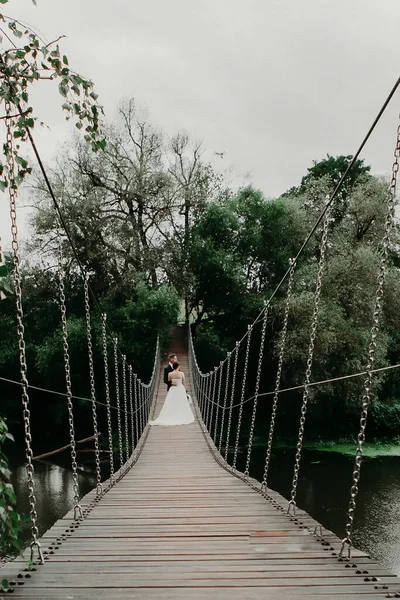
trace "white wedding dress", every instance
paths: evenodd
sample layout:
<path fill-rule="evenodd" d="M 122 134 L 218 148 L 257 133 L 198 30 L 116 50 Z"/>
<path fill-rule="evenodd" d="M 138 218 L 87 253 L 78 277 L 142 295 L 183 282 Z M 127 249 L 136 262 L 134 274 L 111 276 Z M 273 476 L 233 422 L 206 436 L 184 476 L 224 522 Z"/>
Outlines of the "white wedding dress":
<path fill-rule="evenodd" d="M 157 419 L 149 422 L 151 426 L 173 426 L 191 424 L 194 420 L 194 415 L 188 401 L 186 391 L 181 379 L 173 379 L 177 382 L 176 385 L 172 385 L 168 393 L 160 413 Z"/>

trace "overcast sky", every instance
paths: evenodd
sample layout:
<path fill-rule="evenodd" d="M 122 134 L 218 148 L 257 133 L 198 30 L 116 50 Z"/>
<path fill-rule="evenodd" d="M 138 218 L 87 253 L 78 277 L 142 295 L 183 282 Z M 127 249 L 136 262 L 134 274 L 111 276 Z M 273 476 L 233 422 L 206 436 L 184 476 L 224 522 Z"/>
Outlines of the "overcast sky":
<path fill-rule="evenodd" d="M 67 38 L 61 42 L 61 51 L 69 56 L 71 67 L 93 80 L 108 119 L 114 119 L 119 99 L 134 96 L 139 104 L 147 106 L 152 122 L 169 134 L 182 130 L 203 141 L 207 157 L 221 170 L 231 167 L 239 179 L 245 175 L 270 198 L 298 183 L 314 159 L 332 155 L 354 153 L 399 74 L 399 42 L 400 0 L 147 0 L 143 2 L 120 0 L 37 0 L 37 8 L 28 0 L 11 0 L 2 11 L 35 26 L 50 41 L 65 33 Z M 45 160 L 49 162 L 72 130 L 64 120 L 55 83 L 42 82 L 33 95 L 35 114 L 51 128 L 36 132 L 37 143 Z M 400 100 L 398 92 L 363 155 L 375 173 L 387 173 L 391 166 Z M 0 197 L 0 235 L 6 243 L 10 238 L 6 195 Z M 226 153 L 222 160 L 214 156 L 214 151 Z M 21 215 L 21 223 L 25 218 L 26 208 Z"/>

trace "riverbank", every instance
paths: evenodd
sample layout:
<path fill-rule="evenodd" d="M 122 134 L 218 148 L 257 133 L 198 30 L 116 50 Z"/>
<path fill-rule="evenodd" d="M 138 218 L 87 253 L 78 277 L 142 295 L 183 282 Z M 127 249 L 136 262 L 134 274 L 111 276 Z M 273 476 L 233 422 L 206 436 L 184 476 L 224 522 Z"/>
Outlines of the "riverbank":
<path fill-rule="evenodd" d="M 311 440 L 303 442 L 303 448 L 322 452 L 337 453 L 346 456 L 354 456 L 357 446 L 357 440 Z M 389 457 L 400 457 L 400 439 L 390 440 L 365 442 L 363 446 L 363 455 L 368 458 Z M 273 448 L 285 450 L 295 449 L 297 442 L 294 440 L 287 441 L 279 440 L 273 444 Z M 264 440 L 254 438 L 253 446 L 259 449 L 268 448 Z"/>

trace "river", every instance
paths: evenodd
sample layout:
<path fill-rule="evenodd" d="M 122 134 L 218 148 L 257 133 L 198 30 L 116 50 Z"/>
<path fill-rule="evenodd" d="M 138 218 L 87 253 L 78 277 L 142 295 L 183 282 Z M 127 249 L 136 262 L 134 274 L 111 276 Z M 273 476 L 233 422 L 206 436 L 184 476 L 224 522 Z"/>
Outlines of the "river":
<path fill-rule="evenodd" d="M 355 546 L 369 553 L 392 572 L 400 576 L 400 457 L 386 456 L 372 459 L 365 458 L 362 467 L 353 538 Z M 304 450 L 301 463 L 297 501 L 298 505 L 324 526 L 342 537 L 344 532 L 353 464 L 351 457 L 332 452 L 320 452 L 313 450 Z M 41 535 L 73 506 L 73 474 L 66 464 L 39 463 L 35 463 L 35 481 L 39 530 Z M 294 450 L 274 450 L 271 462 L 269 484 L 274 490 L 289 498 L 293 471 Z M 28 512 L 26 468 L 20 465 L 13 465 L 12 481 L 17 494 L 19 511 Z M 93 470 L 88 468 L 78 471 L 80 494 L 84 495 L 94 488 L 96 482 Z M 258 479 L 262 478 L 265 451 L 255 447 L 252 454 L 251 475 Z M 238 456 L 238 466 L 242 471 L 245 460 L 245 450 Z M 29 530 L 29 525 L 24 530 L 24 538 L 28 542 Z M 106 465 L 103 470 L 103 476 L 107 477 Z"/>

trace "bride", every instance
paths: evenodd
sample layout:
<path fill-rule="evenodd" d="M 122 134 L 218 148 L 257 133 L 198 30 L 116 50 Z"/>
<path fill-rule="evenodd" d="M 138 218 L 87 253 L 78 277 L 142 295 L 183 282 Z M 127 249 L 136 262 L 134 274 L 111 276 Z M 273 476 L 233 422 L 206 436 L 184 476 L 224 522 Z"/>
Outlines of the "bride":
<path fill-rule="evenodd" d="M 185 377 L 184 373 L 180 371 L 178 361 L 173 364 L 173 371 L 168 374 L 168 380 L 172 383 L 163 406 L 157 420 L 150 421 L 150 425 L 167 426 L 184 425 L 194 422 L 194 416 L 188 401 L 185 386 Z"/>

